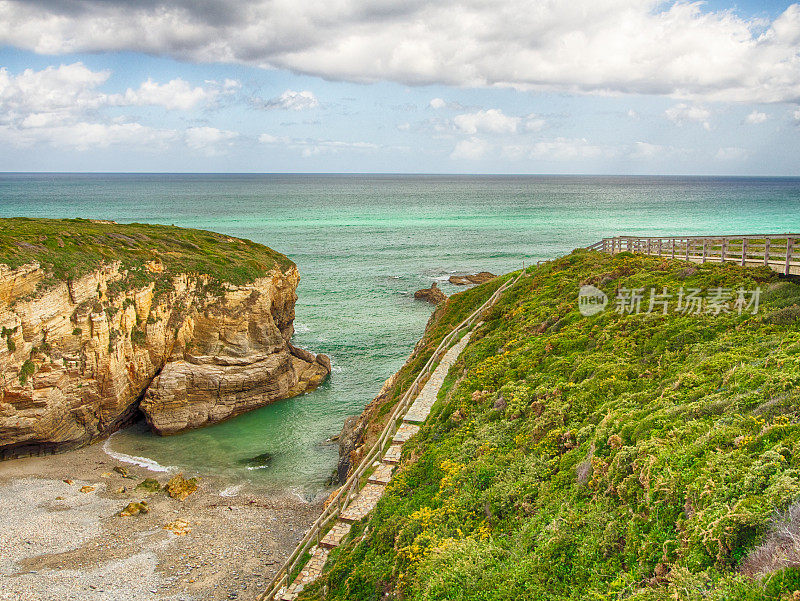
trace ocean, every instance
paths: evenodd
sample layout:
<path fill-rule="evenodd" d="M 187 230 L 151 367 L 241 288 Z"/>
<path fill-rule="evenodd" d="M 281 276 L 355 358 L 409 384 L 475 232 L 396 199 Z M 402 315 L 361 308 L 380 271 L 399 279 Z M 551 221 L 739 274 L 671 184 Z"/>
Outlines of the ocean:
<path fill-rule="evenodd" d="M 103 174 L 0 174 L 0 216 L 103 218 L 122 222 L 161 223 L 216 231 L 261 242 L 291 257 L 300 271 L 294 345 L 332 356 L 333 376 L 314 392 L 268 406 L 220 424 L 166 438 L 151 435 L 141 423 L 114 435 L 104 445 L 115 457 L 134 457 L 156 469 L 171 467 L 223 478 L 233 490 L 240 484 L 292 491 L 308 499 L 324 493 L 338 456 L 336 443 L 325 442 L 338 433 L 345 418 L 360 412 L 379 390 L 384 380 L 400 367 L 422 333 L 433 308 L 412 298 L 414 291 L 437 281 L 447 294 L 460 289 L 445 282 L 450 274 L 489 271 L 499 274 L 560 255 L 612 235 L 776 233 L 800 232 L 800 178 L 735 178 L 519 176 Z M 273 456 L 269 466 L 256 470 L 242 462 L 266 452 Z"/>

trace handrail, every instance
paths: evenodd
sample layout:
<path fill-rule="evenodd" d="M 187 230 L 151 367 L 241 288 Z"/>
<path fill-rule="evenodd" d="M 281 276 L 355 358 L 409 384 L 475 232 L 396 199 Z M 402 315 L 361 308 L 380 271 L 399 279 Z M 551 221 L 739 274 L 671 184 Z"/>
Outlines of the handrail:
<path fill-rule="evenodd" d="M 800 273 L 800 234 L 785 233 L 781 234 L 765 234 L 697 236 L 620 236 L 604 238 L 586 248 L 612 254 L 625 251 L 648 255 L 681 259 L 698 263 L 715 262 L 734 262 L 742 266 L 753 265 L 762 265 L 783 274 Z"/>
<path fill-rule="evenodd" d="M 458 333 L 467 328 L 471 328 L 486 308 L 493 305 L 504 291 L 515 284 L 525 272 L 525 267 L 513 281 L 509 279 L 493 293 L 491 297 L 445 336 L 410 386 L 403 394 L 383 430 L 381 435 L 361 461 L 358 467 L 339 489 L 289 557 L 282 565 L 270 583 L 266 592 L 259 597 L 257 601 L 272 601 L 279 592 L 291 583 L 290 579 L 306 551 L 321 540 L 321 534 L 325 527 L 343 511 L 351 500 L 351 492 L 359 483 L 361 478 L 376 458 L 382 459 L 386 442 L 397 432 L 399 419 L 413 402 L 421 387 L 421 383 L 433 370 L 434 363 L 438 362 L 448 349 L 452 341 Z"/>

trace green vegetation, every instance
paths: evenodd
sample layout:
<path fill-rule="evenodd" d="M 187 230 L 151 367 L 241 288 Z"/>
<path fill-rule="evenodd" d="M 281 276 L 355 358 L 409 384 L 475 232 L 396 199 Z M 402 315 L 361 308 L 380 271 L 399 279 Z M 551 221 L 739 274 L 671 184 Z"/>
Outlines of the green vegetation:
<path fill-rule="evenodd" d="M 32 360 L 28 359 L 21 365 L 18 377 L 21 384 L 24 385 L 29 377 L 35 373 L 36 369 L 35 363 Z"/>
<path fill-rule="evenodd" d="M 97 268 L 101 264 L 120 260 L 132 283 L 145 284 L 151 281 L 168 281 L 170 275 L 181 273 L 206 274 L 212 278 L 212 283 L 228 282 L 234 284 L 248 283 L 276 266 L 284 270 L 294 265 L 287 257 L 260 244 L 207 231 L 152 224 L 119 224 L 82 219 L 57 220 L 22 218 L 2 218 L 0 222 L 0 263 L 14 268 L 36 260 L 49 275 L 43 286 L 53 282 L 77 278 Z M 153 273 L 145 266 L 152 261 L 161 262 L 165 273 Z M 119 290 L 109 290 L 111 295 L 127 286 L 128 282 L 115 282 Z"/>
<path fill-rule="evenodd" d="M 493 308 L 450 373 L 433 412 L 419 434 L 403 447 L 404 461 L 369 520 L 368 529 L 359 524 L 330 558 L 323 578 L 303 593 L 303 598 L 319 598 L 325 586 L 328 600 L 408 599 L 413 600 L 646 600 L 701 599 L 726 600 L 789 599 L 800 586 L 800 568 L 782 566 L 768 546 L 790 533 L 800 540 L 800 286 L 764 269 L 742 269 L 733 265 L 697 265 L 621 253 L 613 257 L 585 251 L 579 251 L 530 271 Z M 661 292 L 665 286 L 676 297 L 680 288 L 762 290 L 760 311 L 687 314 L 674 311 L 622 315 L 613 309 L 619 289 L 645 288 L 644 310 L 651 288 Z M 454 295 L 428 331 L 445 330 L 490 292 L 486 285 L 469 291 L 473 305 Z M 588 283 L 608 293 L 610 308 L 587 318 L 577 311 L 578 288 Z M 796 567 L 800 551 L 795 543 L 793 560 Z M 778 513 L 791 508 L 785 523 Z"/>

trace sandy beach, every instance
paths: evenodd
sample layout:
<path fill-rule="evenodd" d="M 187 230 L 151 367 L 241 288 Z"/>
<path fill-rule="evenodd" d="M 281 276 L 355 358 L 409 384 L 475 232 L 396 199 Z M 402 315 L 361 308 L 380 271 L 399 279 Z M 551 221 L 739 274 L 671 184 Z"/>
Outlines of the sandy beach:
<path fill-rule="evenodd" d="M 278 496 L 201 477 L 198 490 L 181 502 L 162 492 L 148 493 L 134 489 L 145 478 L 155 478 L 163 485 L 174 473 L 158 473 L 113 459 L 98 444 L 64 454 L 0 462 L 0 601 L 96 600 L 101 601 L 254 599 L 263 589 L 321 510 L 322 500 L 310 504 L 288 493 Z M 150 513 L 124 517 L 118 515 L 129 503 L 145 500 Z M 113 469 L 118 466 L 128 470 L 128 479 Z"/>

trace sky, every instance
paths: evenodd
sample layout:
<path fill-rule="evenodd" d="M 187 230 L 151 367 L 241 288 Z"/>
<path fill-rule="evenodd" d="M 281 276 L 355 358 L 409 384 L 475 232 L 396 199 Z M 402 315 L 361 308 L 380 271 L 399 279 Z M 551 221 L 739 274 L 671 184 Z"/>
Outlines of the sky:
<path fill-rule="evenodd" d="M 0 0 L 0 171 L 508 173 L 742 175 L 800 176 L 800 4 L 774 0 L 679 2 L 668 0 L 299 0 Z"/>

